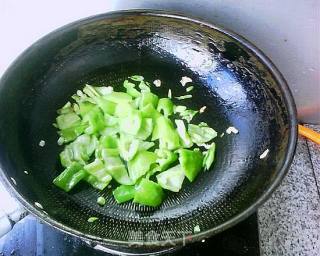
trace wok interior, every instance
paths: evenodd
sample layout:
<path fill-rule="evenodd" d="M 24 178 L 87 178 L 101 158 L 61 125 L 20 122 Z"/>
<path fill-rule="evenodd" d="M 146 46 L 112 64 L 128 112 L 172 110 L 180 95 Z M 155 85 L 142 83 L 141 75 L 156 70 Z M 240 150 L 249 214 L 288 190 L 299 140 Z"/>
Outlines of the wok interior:
<path fill-rule="evenodd" d="M 184 234 L 191 234 L 195 226 L 199 225 L 202 231 L 214 228 L 250 207 L 272 184 L 284 162 L 289 140 L 289 114 L 281 89 L 266 67 L 262 65 L 257 57 L 234 39 L 216 30 L 185 20 L 157 15 L 142 15 L 129 13 L 122 15 L 110 14 L 72 24 L 44 38 L 23 54 L 11 67 L 1 80 L 0 92 L 1 130 L 1 167 L 8 178 L 13 177 L 17 183 L 16 190 L 31 204 L 39 201 L 47 214 L 41 217 L 57 221 L 60 228 L 66 227 L 99 239 L 125 241 L 142 239 L 131 236 L 131 231 L 141 231 L 143 240 L 150 230 L 157 232 L 155 239 L 179 238 Z M 56 110 L 69 100 L 71 95 L 86 84 L 114 86 L 114 90 L 122 90 L 122 81 L 131 74 L 142 74 L 148 82 L 161 78 L 162 86 L 153 90 L 161 97 L 166 97 L 169 87 L 174 97 L 186 94 L 179 82 L 182 76 L 190 76 L 194 82 L 193 98 L 180 102 L 195 110 L 207 105 L 206 111 L 196 117 L 195 121 L 204 121 L 216 129 L 219 135 L 215 140 L 217 145 L 216 160 L 211 170 L 200 174 L 194 183 L 185 182 L 180 193 L 167 193 L 168 197 L 158 209 L 126 203 L 119 206 L 113 198 L 110 189 L 100 192 L 83 183 L 67 195 L 52 184 L 53 178 L 62 171 L 57 154 L 63 149 L 57 145 L 58 134 L 52 124 L 55 120 Z M 231 125 L 239 129 L 239 134 L 219 136 Z M 96 200 L 99 195 L 104 195 L 108 201 L 104 207 L 97 206 Z M 261 160 L 259 156 L 267 149 L 271 150 L 266 159 Z M 100 220 L 93 223 L 86 222 L 90 216 L 97 216 Z M 39 147 L 39 140 L 45 140 L 45 147 Z"/>

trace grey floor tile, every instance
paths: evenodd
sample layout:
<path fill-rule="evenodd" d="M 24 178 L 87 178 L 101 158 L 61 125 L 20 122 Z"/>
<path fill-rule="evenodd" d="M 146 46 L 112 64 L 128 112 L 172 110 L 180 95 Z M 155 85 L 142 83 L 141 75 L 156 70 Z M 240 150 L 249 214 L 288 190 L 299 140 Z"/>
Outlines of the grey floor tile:
<path fill-rule="evenodd" d="M 320 201 L 317 189 L 306 142 L 304 139 L 299 139 L 296 154 L 290 171 L 281 184 L 269 200 L 258 210 L 260 234 L 261 252 L 261 256 L 299 256 L 318 256 L 320 251 Z"/>
<path fill-rule="evenodd" d="M 311 157 L 313 168 L 317 183 L 318 189 L 318 193 L 320 190 L 320 145 L 317 144 L 311 141 L 307 141 L 307 144 L 309 148 L 309 152 Z M 306 125 L 310 128 L 313 129 L 318 132 L 320 132 L 320 125 Z M 320 256 L 320 251 L 319 254 Z"/>

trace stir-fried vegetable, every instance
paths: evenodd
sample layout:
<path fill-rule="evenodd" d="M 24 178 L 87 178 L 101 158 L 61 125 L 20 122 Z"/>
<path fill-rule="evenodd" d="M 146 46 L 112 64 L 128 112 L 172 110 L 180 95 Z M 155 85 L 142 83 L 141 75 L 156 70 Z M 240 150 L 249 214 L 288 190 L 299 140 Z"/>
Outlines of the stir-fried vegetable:
<path fill-rule="evenodd" d="M 117 203 L 123 203 L 131 200 L 135 203 L 155 207 L 161 204 L 165 196 L 164 190 L 175 192 L 179 192 L 186 177 L 189 182 L 193 182 L 201 170 L 209 170 L 214 161 L 216 145 L 212 140 L 217 136 L 216 132 L 204 122 L 198 124 L 190 123 L 199 111 L 189 109 L 182 104 L 183 100 L 192 98 L 191 94 L 184 95 L 173 98 L 171 89 L 169 89 L 168 96 L 161 98 L 152 92 L 152 86 L 158 87 L 162 84 L 160 80 L 155 80 L 152 85 L 140 75 L 134 75 L 123 81 L 123 91 L 115 91 L 113 87 L 94 87 L 87 84 L 83 90 L 79 90 L 72 96 L 73 102 L 68 102 L 60 109 L 54 125 L 58 130 L 59 137 L 58 144 L 65 146 L 60 155 L 61 164 L 65 168 L 52 182 L 67 193 L 80 182 L 85 182 L 97 190 L 111 189 L 110 182 L 114 181 L 119 186 L 114 186 L 113 195 Z M 104 206 L 107 202 L 105 198 L 100 196 L 97 200 L 98 205 Z M 191 78 L 185 77 L 180 81 L 183 86 L 187 83 L 192 83 Z M 185 89 L 189 94 L 195 87 L 189 86 Z M 96 217 L 88 218 L 89 222 L 97 221 Z M 201 114 L 204 107 L 198 106 Z M 199 148 L 204 148 L 203 153 Z"/>

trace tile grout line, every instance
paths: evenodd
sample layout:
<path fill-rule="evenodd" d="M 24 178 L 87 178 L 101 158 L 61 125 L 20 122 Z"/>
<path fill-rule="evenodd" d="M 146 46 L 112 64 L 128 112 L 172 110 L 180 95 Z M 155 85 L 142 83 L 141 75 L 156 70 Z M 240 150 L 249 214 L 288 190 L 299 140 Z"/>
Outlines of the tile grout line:
<path fill-rule="evenodd" d="M 309 158 L 311 163 L 311 165 L 313 176 L 315 180 L 315 185 L 316 183 L 317 191 L 320 199 L 320 187 L 319 189 L 320 184 L 318 184 L 317 179 L 315 172 L 312 158 L 309 145 L 310 142 L 307 139 L 306 141 L 307 149 Z"/>

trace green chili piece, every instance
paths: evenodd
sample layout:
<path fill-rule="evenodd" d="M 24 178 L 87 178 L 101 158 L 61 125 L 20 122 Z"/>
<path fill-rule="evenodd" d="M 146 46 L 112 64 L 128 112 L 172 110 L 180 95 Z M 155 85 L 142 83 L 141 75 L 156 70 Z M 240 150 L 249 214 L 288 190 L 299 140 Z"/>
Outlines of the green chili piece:
<path fill-rule="evenodd" d="M 190 182 L 194 181 L 194 180 L 199 173 L 202 167 L 203 159 L 202 153 L 198 150 L 194 150 L 180 149 L 179 152 L 179 161 L 184 172 L 186 177 L 187 177 Z"/>
<path fill-rule="evenodd" d="M 150 168 L 151 164 L 156 163 L 157 157 L 155 153 L 147 151 L 139 151 L 132 160 L 128 161 L 127 166 L 128 164 L 128 170 L 130 178 L 135 182 L 142 176 L 145 175 Z"/>
<path fill-rule="evenodd" d="M 62 173 L 53 180 L 53 183 L 60 188 L 67 192 L 71 190 L 74 186 L 86 176 L 86 172 L 82 169 L 82 165 L 81 165 L 77 163 L 72 163 L 69 167 L 65 169 Z"/>
<path fill-rule="evenodd" d="M 174 192 L 178 192 L 181 188 L 185 177 L 184 171 L 182 169 L 181 165 L 177 165 L 161 173 L 156 176 L 157 178 L 158 184 L 163 188 Z"/>
<path fill-rule="evenodd" d="M 128 201 L 134 198 L 135 194 L 135 186 L 121 185 L 120 185 L 113 191 L 113 195 L 117 203 L 123 203 Z"/>
<path fill-rule="evenodd" d="M 155 207 L 160 205 L 163 201 L 164 195 L 163 191 L 160 185 L 154 182 L 147 179 L 142 179 L 140 183 L 137 187 L 135 193 L 133 202 L 138 203 L 144 205 L 151 206 Z"/>

